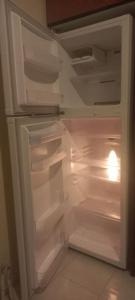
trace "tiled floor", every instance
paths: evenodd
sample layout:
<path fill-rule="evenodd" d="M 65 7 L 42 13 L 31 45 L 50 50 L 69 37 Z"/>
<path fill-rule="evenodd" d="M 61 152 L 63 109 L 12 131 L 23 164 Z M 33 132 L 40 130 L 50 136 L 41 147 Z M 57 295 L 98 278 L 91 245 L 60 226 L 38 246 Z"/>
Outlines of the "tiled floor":
<path fill-rule="evenodd" d="M 45 291 L 41 294 L 36 296 L 33 300 L 135 300 L 135 278 L 131 277 L 127 272 L 119 270 L 107 264 L 95 259 L 72 250 L 69 250 L 64 258 L 60 267 L 48 286 Z"/>

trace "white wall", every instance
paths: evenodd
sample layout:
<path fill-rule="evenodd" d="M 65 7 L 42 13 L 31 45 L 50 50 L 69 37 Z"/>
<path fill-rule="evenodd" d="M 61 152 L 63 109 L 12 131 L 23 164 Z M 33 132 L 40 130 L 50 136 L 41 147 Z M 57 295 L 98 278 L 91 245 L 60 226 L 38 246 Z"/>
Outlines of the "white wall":
<path fill-rule="evenodd" d="M 47 0 L 10 0 L 14 3 L 19 7 L 25 11 L 26 13 L 30 15 L 38 21 L 43 25 L 46 25 L 46 6 L 45 1 Z"/>

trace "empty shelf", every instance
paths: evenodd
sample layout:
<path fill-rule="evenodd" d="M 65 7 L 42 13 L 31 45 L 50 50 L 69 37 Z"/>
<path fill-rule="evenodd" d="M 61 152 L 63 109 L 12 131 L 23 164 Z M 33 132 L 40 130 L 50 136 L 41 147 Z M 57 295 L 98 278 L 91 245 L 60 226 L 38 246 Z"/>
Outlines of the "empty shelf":
<path fill-rule="evenodd" d="M 80 203 L 80 205 L 76 207 L 76 211 L 81 214 L 83 212 L 89 214 L 95 214 L 98 216 L 108 218 L 115 221 L 115 220 L 118 221 L 120 220 L 120 200 L 118 199 L 114 201 L 114 199 L 93 198 L 89 198 Z"/>
<path fill-rule="evenodd" d="M 96 74 L 96 73 L 90 76 L 80 76 L 72 77 L 71 80 L 73 86 L 84 103 L 87 107 L 94 105 L 94 106 L 99 105 L 99 106 L 110 105 L 119 105 L 121 96 L 120 91 L 120 77 L 115 75 L 116 74 L 109 75 L 109 72 L 107 72 L 106 75 L 101 73 L 102 74 Z"/>
<path fill-rule="evenodd" d="M 66 156 L 66 153 L 63 151 L 62 150 L 59 154 L 55 155 L 50 158 L 48 158 L 48 159 L 33 163 L 32 166 L 32 172 L 44 172 L 49 168 L 63 160 Z"/>
<path fill-rule="evenodd" d="M 97 71 L 92 71 L 88 74 L 84 75 L 80 75 L 72 77 L 71 80 L 72 83 L 75 84 L 75 85 L 83 82 L 86 83 L 90 82 L 91 83 L 95 83 L 105 81 L 106 83 L 115 79 L 115 80 L 120 81 L 120 71 L 115 69 L 116 70 L 107 70 L 101 69 Z"/>
<path fill-rule="evenodd" d="M 98 47 L 93 46 L 88 49 L 89 50 L 85 49 L 84 53 L 81 53 L 80 50 L 75 53 L 74 53 L 72 61 L 72 65 L 77 73 L 80 74 L 86 74 L 90 72 L 93 67 L 93 66 L 98 65 L 104 65 L 106 62 L 106 58 L 105 53 L 103 50 L 96 48 Z"/>
<path fill-rule="evenodd" d="M 60 105 L 62 97 L 63 96 L 59 93 L 51 91 L 47 91 L 39 89 L 28 89 L 27 87 L 26 93 L 27 101 L 27 105 L 33 106 L 36 105 L 41 106 L 45 105 L 50 106 L 56 106 Z"/>
<path fill-rule="evenodd" d="M 56 224 L 57 224 L 64 214 L 64 207 L 61 203 L 57 203 L 54 205 L 44 213 L 36 223 L 36 241 L 38 244 L 38 245 L 46 239 L 48 239 L 47 238 L 53 229 Z"/>
<path fill-rule="evenodd" d="M 92 230 L 88 230 L 82 227 L 79 227 L 69 238 L 69 246 L 76 249 L 86 253 L 94 255 L 100 258 L 108 259 L 114 261 L 119 262 L 120 251 L 120 247 L 118 237 L 116 234 L 116 238 L 111 236 L 111 232 L 110 234 L 103 233 Z"/>

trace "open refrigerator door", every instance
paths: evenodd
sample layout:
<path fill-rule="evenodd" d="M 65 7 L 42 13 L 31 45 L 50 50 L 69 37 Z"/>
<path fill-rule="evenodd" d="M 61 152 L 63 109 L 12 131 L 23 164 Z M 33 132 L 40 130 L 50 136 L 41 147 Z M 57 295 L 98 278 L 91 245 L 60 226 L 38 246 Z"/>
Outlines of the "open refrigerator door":
<path fill-rule="evenodd" d="M 47 121 L 46 118 L 27 118 L 23 117 L 15 120 L 9 119 L 9 132 L 14 131 L 16 136 L 20 174 L 21 196 L 21 203 L 16 204 L 21 206 L 23 227 L 24 243 L 28 281 L 28 283 L 30 294 L 41 290 L 48 282 L 48 281 L 58 266 L 63 252 L 65 243 L 64 224 L 64 213 L 65 209 L 63 184 L 64 176 L 64 163 L 66 156 L 66 152 L 63 143 L 63 138 L 65 133 L 63 124 L 58 119 Z M 16 216 L 17 228 L 20 222 L 19 216 Z M 18 241 L 20 244 L 20 238 L 18 235 Z"/>

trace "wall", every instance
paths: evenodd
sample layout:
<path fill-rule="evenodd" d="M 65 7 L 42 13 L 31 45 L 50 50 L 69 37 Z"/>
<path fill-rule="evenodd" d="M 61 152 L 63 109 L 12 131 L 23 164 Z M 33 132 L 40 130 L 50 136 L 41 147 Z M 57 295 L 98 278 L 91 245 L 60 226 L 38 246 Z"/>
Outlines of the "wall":
<path fill-rule="evenodd" d="M 30 15 L 38 21 L 43 25 L 46 25 L 46 3 L 45 1 L 47 0 L 10 0 L 14 3 L 20 8 L 24 10 L 26 13 Z"/>

